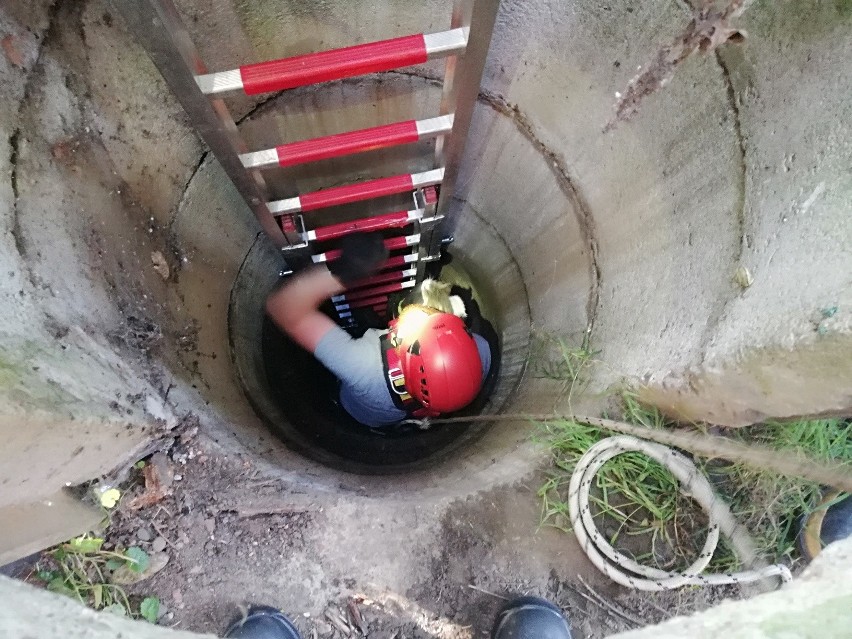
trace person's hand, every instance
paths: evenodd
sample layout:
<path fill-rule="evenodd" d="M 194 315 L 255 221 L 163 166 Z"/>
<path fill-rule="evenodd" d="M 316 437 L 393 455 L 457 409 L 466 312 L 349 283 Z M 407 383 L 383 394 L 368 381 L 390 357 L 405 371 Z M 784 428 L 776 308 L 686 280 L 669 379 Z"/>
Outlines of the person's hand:
<path fill-rule="evenodd" d="M 385 246 L 382 235 L 376 231 L 371 233 L 357 233 L 346 236 L 341 240 L 339 246 L 342 252 L 341 257 L 336 260 L 328 262 L 328 269 L 344 286 L 377 272 L 387 260 L 389 252 Z"/>

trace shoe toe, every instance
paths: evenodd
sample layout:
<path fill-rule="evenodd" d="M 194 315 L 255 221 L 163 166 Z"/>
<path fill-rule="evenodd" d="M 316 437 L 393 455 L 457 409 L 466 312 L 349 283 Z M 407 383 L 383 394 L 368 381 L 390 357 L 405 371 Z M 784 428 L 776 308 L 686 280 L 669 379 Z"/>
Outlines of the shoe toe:
<path fill-rule="evenodd" d="M 534 597 L 524 597 L 509 602 L 501 611 L 496 619 L 492 635 L 493 639 L 571 639 L 570 628 L 566 619 L 560 610 L 554 605 L 546 600 Z"/>
<path fill-rule="evenodd" d="M 301 639 L 300 634 L 286 616 L 277 609 L 266 606 L 256 606 L 250 608 L 246 615 L 233 623 L 224 636 L 230 639 Z"/>

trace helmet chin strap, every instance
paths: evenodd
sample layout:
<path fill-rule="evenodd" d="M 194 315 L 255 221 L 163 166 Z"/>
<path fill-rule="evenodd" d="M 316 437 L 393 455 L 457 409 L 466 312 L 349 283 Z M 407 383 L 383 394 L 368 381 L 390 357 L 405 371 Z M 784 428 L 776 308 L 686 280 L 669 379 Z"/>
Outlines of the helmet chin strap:
<path fill-rule="evenodd" d="M 388 389 L 395 406 L 407 412 L 414 418 L 427 420 L 431 417 L 436 417 L 440 414 L 425 407 L 412 396 L 407 389 L 405 377 L 400 363 L 399 348 L 399 341 L 395 341 L 393 326 L 390 332 L 381 338 L 382 357 L 384 374 Z M 425 430 L 430 427 L 420 425 L 421 429 Z"/>

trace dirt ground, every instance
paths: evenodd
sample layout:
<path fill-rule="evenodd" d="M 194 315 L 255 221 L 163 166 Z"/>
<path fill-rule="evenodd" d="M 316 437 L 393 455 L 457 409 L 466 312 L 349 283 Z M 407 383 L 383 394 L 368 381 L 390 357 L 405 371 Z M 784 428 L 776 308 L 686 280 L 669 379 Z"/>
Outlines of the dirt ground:
<path fill-rule="evenodd" d="M 509 596 L 524 594 L 540 595 L 558 603 L 569 617 L 577 638 L 596 638 L 702 608 L 738 591 L 684 591 L 657 595 L 631 594 L 611 584 L 591 566 L 571 536 L 552 528 L 540 528 L 536 490 L 540 477 L 462 499 L 434 505 L 397 503 L 350 495 L 309 495 L 292 491 L 280 480 L 263 477 L 250 461 L 227 453 L 193 429 L 186 431 L 169 450 L 149 460 L 166 496 L 150 505 L 135 509 L 145 491 L 142 470 L 133 470 L 131 485 L 107 532 L 107 543 L 120 548 L 137 544 L 152 555 L 152 565 L 168 560 L 160 571 L 128 589 L 139 596 L 157 595 L 162 603 L 160 624 L 203 632 L 220 633 L 247 603 L 264 603 L 279 607 L 292 617 L 306 638 L 356 637 L 469 639 L 487 636 L 494 614 Z"/>

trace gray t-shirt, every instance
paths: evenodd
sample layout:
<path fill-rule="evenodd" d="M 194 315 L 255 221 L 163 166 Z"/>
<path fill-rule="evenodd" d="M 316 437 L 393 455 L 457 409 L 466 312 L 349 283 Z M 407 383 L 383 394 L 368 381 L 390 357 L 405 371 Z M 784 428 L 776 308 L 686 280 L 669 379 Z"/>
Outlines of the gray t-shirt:
<path fill-rule="evenodd" d="M 322 337 L 314 352 L 315 357 L 341 381 L 340 400 L 343 407 L 356 420 L 368 426 L 377 427 L 389 425 L 406 418 L 407 414 L 395 406 L 385 379 L 382 358 L 380 338 L 384 331 L 368 329 L 361 338 L 354 339 L 341 327 L 335 327 Z M 483 368 L 483 380 L 490 368 L 491 356 L 487 341 L 479 335 L 474 334 Z"/>

